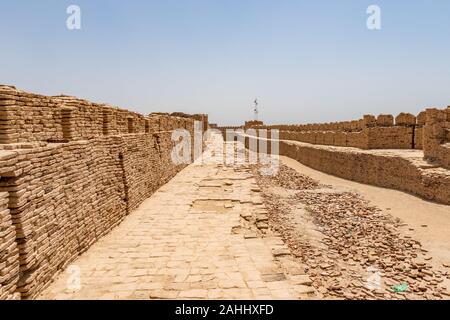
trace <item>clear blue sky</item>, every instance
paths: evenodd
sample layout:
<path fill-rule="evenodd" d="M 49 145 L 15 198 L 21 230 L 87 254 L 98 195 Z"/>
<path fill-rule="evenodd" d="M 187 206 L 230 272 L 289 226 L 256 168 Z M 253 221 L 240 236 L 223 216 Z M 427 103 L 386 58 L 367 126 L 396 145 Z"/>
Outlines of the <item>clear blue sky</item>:
<path fill-rule="evenodd" d="M 443 107 L 450 104 L 450 1 L 446 0 L 371 0 L 290 0 L 160 0 L 156 1 L 58 0 L 0 0 L 0 83 L 12 84 L 20 89 L 51 95 L 65 93 L 98 102 L 106 102 L 141 112 L 166 111 L 203 112 L 210 114 L 211 121 L 226 124 L 238 124 L 253 117 L 252 102 L 258 96 L 262 120 L 270 123 L 302 123 L 357 119 L 363 114 L 396 113 L 407 111 L 414 113 L 431 106 Z M 82 30 L 70 32 L 66 27 L 66 7 L 71 4 L 80 5 L 82 12 Z M 372 32 L 366 28 L 366 9 L 371 4 L 380 5 L 382 12 L 382 30 Z"/>

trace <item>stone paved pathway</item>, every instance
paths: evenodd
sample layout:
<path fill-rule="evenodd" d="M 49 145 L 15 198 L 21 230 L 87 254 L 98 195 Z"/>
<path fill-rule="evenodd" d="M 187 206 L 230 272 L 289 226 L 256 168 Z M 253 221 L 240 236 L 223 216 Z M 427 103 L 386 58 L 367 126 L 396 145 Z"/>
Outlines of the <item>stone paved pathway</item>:
<path fill-rule="evenodd" d="M 314 293 L 309 284 L 309 279 L 289 255 L 281 239 L 264 229 L 264 209 L 256 182 L 248 169 L 241 167 L 226 167 L 215 164 L 191 164 L 148 199 L 115 229 L 95 244 L 84 254 L 77 259 L 40 295 L 39 299 L 295 299 L 312 297 Z M 244 228 L 252 216 L 256 216 L 263 234 L 257 230 L 251 232 Z"/>

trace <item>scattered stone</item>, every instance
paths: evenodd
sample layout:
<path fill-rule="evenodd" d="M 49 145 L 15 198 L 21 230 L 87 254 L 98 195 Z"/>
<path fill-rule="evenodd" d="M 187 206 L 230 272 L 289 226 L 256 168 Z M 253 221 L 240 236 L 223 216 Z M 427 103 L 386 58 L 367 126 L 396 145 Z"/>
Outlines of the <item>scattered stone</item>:
<path fill-rule="evenodd" d="M 298 294 L 310 294 L 314 293 L 314 288 L 313 288 L 310 286 L 302 285 L 298 285 L 294 287 L 295 292 Z"/>
<path fill-rule="evenodd" d="M 289 255 L 291 254 L 288 248 L 275 248 L 277 249 L 273 249 L 272 252 L 273 256 L 277 257 Z"/>
<path fill-rule="evenodd" d="M 268 225 L 280 233 L 295 258 L 301 260 L 313 286 L 324 296 L 356 299 L 387 299 L 391 298 L 414 299 L 421 297 L 419 293 L 436 293 L 438 281 L 434 279 L 432 269 L 427 259 L 417 261 L 416 258 L 426 252 L 417 241 L 410 236 L 401 234 L 399 228 L 408 225 L 399 220 L 370 205 L 356 193 L 335 191 L 288 168 L 280 167 L 280 175 L 272 177 L 257 176 L 264 202 L 268 210 Z M 320 247 L 315 245 L 295 229 L 296 219 L 292 214 L 295 204 L 301 204 L 308 212 L 307 216 L 317 228 L 313 228 L 324 237 L 319 241 Z M 376 293 L 366 288 L 369 278 L 375 274 L 381 277 L 387 289 L 378 288 Z M 282 201 L 279 195 L 272 192 L 274 186 L 282 187 L 289 190 L 296 190 L 295 194 L 288 196 L 287 201 Z M 426 285 L 419 287 L 423 280 Z M 421 290 L 426 287 L 426 292 Z M 319 288 L 329 288 L 325 290 Z"/>
<path fill-rule="evenodd" d="M 311 286 L 313 282 L 312 281 L 309 276 L 305 275 L 299 275 L 295 276 L 291 276 L 290 279 L 295 285 L 304 285 Z"/>
<path fill-rule="evenodd" d="M 256 233 L 246 233 L 245 235 L 244 233 L 244 238 L 247 239 L 254 239 L 258 237 Z"/>

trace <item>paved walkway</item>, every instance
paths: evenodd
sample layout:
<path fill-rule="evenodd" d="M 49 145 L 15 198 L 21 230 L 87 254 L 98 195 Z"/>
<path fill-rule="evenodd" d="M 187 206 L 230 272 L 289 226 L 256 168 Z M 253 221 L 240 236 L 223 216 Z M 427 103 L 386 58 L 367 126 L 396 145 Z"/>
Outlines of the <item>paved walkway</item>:
<path fill-rule="evenodd" d="M 247 168 L 241 167 L 225 167 L 215 164 L 202 165 L 192 164 L 185 169 L 148 199 L 109 234 L 100 240 L 63 272 L 56 279 L 41 295 L 40 299 L 231 299 L 289 299 L 308 298 L 313 294 L 308 278 L 293 260 L 280 238 L 264 229 L 265 212 L 255 180 Z"/>

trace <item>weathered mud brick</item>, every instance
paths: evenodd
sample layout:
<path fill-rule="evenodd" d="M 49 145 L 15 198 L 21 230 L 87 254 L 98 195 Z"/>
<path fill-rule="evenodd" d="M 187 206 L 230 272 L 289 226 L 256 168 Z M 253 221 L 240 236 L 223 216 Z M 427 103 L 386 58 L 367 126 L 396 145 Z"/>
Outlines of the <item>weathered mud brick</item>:
<path fill-rule="evenodd" d="M 423 127 L 417 127 L 413 130 L 415 130 L 414 137 L 414 149 L 423 149 Z"/>
<path fill-rule="evenodd" d="M 257 127 L 267 129 L 276 129 L 280 130 L 280 139 L 296 141 L 321 145 L 330 145 L 344 147 L 353 147 L 363 149 L 423 149 L 424 127 L 426 120 L 426 112 L 422 112 L 416 117 L 408 113 L 402 113 L 398 115 L 394 122 L 394 117 L 389 114 L 382 114 L 375 118 L 373 115 L 365 115 L 362 119 L 349 121 L 317 124 L 291 125 L 273 125 L 269 126 L 265 125 Z M 445 115 L 446 119 L 450 117 L 447 109 Z"/>
<path fill-rule="evenodd" d="M 335 133 L 336 132 L 327 131 L 323 133 L 323 144 L 326 145 L 335 145 L 334 137 Z"/>
<path fill-rule="evenodd" d="M 424 155 L 427 159 L 441 163 L 445 168 L 450 168 L 450 149 L 447 143 L 447 131 L 450 127 L 449 122 L 447 122 L 447 117 L 446 110 L 441 110 L 433 108 L 434 109 L 427 109 L 426 114 L 426 125 L 424 126 L 423 137 L 423 145 Z"/>
<path fill-rule="evenodd" d="M 423 111 L 419 113 L 416 119 L 417 123 L 417 125 L 422 126 L 424 126 L 426 123 L 426 111 Z"/>
<path fill-rule="evenodd" d="M 396 117 L 395 121 L 396 125 L 407 126 L 414 126 L 416 123 L 416 118 L 414 115 L 407 113 L 401 113 Z"/>
<path fill-rule="evenodd" d="M 380 114 L 377 118 L 377 126 L 382 126 L 389 127 L 394 125 L 394 118 L 392 115 L 388 114 Z"/>
<path fill-rule="evenodd" d="M 378 124 L 377 123 L 375 116 L 371 115 L 365 115 L 363 116 L 364 126 L 367 127 L 374 127 Z"/>
<path fill-rule="evenodd" d="M 347 135 L 349 135 L 345 132 L 336 132 L 334 135 L 334 145 L 339 146 L 343 146 L 343 147 L 347 146 Z"/>
<path fill-rule="evenodd" d="M 122 221 L 124 217 L 185 166 L 172 163 L 171 152 L 174 143 L 171 139 L 172 131 L 180 127 L 189 129 L 192 137 L 195 119 L 208 119 L 203 115 L 183 115 L 179 117 L 163 114 L 146 117 L 130 111 L 67 96 L 49 97 L 27 93 L 8 86 L 0 86 L 0 294 L 0 299 L 23 298 L 33 298 L 50 282 L 56 273 L 64 268 L 100 238 Z"/>
<path fill-rule="evenodd" d="M 368 129 L 369 139 L 369 149 L 413 149 L 413 134 L 414 128 L 410 127 L 398 126 L 392 127 L 377 127 Z"/>

